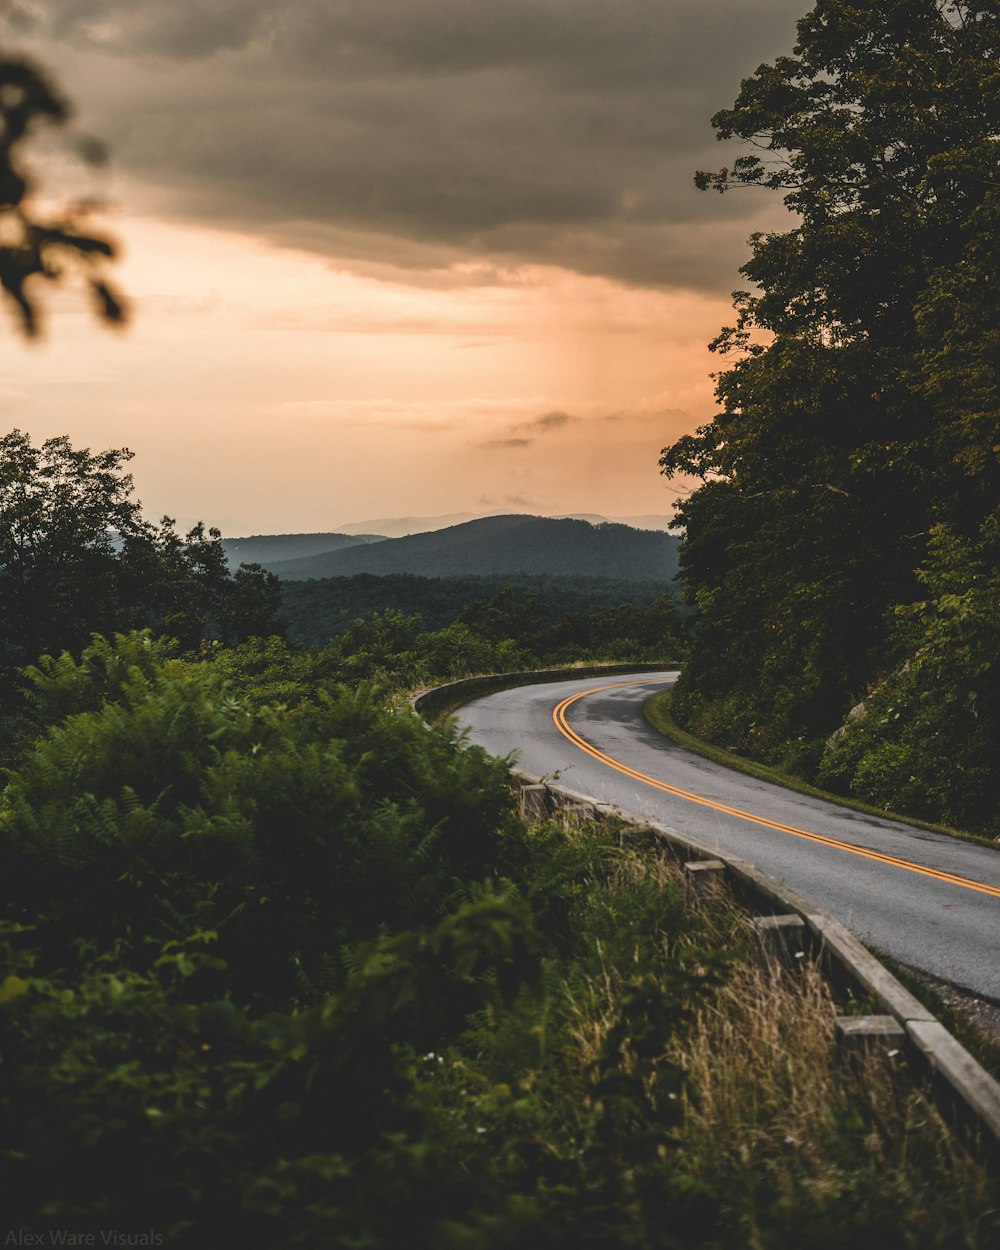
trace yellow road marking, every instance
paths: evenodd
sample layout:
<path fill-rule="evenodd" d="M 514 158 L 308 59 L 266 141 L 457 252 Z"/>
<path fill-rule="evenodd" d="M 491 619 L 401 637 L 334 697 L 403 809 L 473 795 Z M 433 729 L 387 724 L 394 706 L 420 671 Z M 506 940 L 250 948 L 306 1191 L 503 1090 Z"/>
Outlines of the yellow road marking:
<path fill-rule="evenodd" d="M 633 682 L 620 682 L 591 688 L 566 698 L 553 709 L 552 718 L 559 732 L 574 745 L 598 761 L 633 779 L 690 802 L 781 832 L 866 858 L 999 898 L 1000 888 L 988 885 L 791 826 L 716 801 L 673 786 L 638 771 L 598 750 L 578 734 L 568 723 L 567 711 L 576 702 L 592 694 L 641 683 Z"/>

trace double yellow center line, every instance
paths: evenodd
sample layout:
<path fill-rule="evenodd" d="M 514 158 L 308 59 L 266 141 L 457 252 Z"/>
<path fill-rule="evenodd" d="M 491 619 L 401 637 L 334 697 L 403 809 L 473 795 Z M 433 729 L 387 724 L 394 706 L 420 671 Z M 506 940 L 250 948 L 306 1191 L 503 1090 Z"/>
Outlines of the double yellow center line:
<path fill-rule="evenodd" d="M 995 897 L 1000 898 L 1000 887 L 989 885 L 781 823 L 673 786 L 636 770 L 601 751 L 589 743 L 568 724 L 567 713 L 572 705 L 590 695 L 640 683 L 632 682 L 619 682 L 591 688 L 568 697 L 554 708 L 552 717 L 558 731 L 574 745 L 596 760 L 635 780 L 692 803 L 809 841 Z"/>

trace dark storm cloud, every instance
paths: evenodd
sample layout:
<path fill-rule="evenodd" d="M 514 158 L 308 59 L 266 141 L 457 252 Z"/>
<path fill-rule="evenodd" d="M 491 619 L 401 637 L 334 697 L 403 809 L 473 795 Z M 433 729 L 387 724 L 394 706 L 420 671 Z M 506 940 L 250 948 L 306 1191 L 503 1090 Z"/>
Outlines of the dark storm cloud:
<path fill-rule="evenodd" d="M 746 254 L 745 237 L 770 211 L 765 198 L 700 196 L 690 182 L 694 168 L 724 163 L 710 132 L 709 116 L 735 98 L 741 76 L 789 48 L 804 2 L 789 0 L 489 0 L 210 0 L 53 0 L 48 8 L 34 6 L 39 51 L 85 108 L 87 125 L 110 141 L 118 168 L 156 187 L 168 208 L 213 224 L 256 230 L 279 242 L 415 269 L 439 269 L 456 259 L 488 256 L 501 265 L 542 261 L 640 284 L 729 289 Z"/>

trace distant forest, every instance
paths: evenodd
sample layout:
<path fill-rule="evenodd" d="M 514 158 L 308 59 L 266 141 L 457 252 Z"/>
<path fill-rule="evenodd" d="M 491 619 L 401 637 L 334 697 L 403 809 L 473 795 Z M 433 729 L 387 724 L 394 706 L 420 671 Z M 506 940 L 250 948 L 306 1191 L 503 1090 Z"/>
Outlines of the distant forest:
<path fill-rule="evenodd" d="M 572 617 L 630 605 L 636 608 L 647 607 L 669 592 L 662 581 L 632 581 L 595 577 L 503 574 L 444 578 L 396 574 L 381 576 L 363 573 L 354 576 L 305 581 L 283 581 L 280 615 L 287 624 L 288 639 L 299 645 L 320 646 L 346 631 L 352 623 L 392 609 L 420 617 L 425 630 L 441 630 L 459 619 L 471 606 L 507 594 L 516 602 L 534 603 L 533 613 L 547 627 L 563 621 L 565 633 L 573 630 Z"/>

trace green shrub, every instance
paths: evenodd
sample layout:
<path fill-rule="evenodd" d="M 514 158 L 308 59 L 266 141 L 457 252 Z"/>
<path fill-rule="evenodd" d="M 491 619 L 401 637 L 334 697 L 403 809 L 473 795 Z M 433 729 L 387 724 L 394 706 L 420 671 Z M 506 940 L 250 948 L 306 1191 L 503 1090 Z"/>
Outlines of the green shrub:
<path fill-rule="evenodd" d="M 512 806 L 503 765 L 476 751 L 455 751 L 448 734 L 429 734 L 415 716 L 392 714 L 370 688 L 318 687 L 294 707 L 255 706 L 231 687 L 217 666 L 157 658 L 142 639 L 125 638 L 113 646 L 97 641 L 77 664 L 65 656 L 35 679 L 51 708 L 80 708 L 48 730 L 0 795 L 0 862 L 7 887 L 7 915 L 22 922 L 45 917 L 43 940 L 54 954 L 79 938 L 87 952 L 118 946 L 136 968 L 145 968 L 162 942 L 213 929 L 237 1000 L 263 1003 L 314 997 L 320 980 L 334 978 L 341 947 L 377 935 L 388 916 L 398 928 L 439 918 L 448 908 L 458 883 L 494 872 L 503 862 Z"/>
<path fill-rule="evenodd" d="M 818 774 L 820 782 L 879 806 L 997 836 L 1000 826 L 995 801 L 1000 775 L 1000 581 L 996 565 L 997 523 L 986 525 L 978 541 L 963 540 L 941 525 L 934 530 L 930 557 L 920 576 L 929 598 L 896 611 L 897 665 L 866 697 L 862 715 L 854 716 L 823 757 Z"/>

